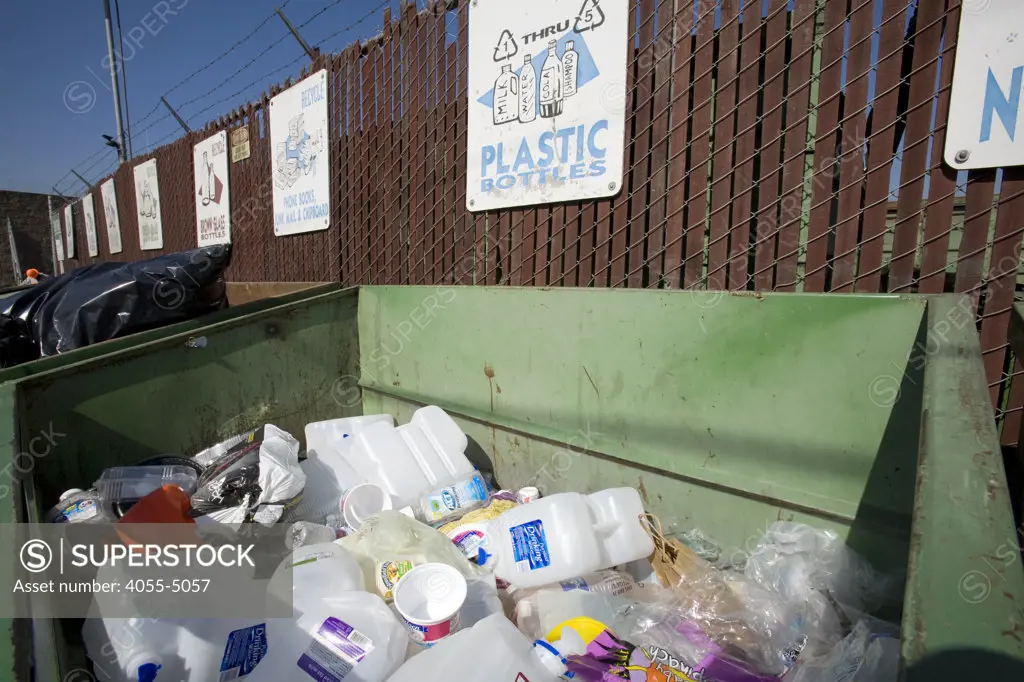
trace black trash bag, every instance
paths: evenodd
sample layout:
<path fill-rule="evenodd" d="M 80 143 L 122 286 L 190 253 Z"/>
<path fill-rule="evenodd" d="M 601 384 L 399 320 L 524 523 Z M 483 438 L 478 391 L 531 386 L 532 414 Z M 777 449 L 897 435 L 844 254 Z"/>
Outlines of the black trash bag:
<path fill-rule="evenodd" d="M 133 263 L 102 263 L 82 267 L 58 277 L 42 281 L 25 291 L 0 300 L 0 360 L 5 366 L 69 351 L 95 343 L 187 320 L 227 307 L 226 288 L 222 274 L 230 261 L 231 245 L 216 245 Z M 24 341 L 26 335 L 37 349 L 33 357 L 26 357 Z"/>

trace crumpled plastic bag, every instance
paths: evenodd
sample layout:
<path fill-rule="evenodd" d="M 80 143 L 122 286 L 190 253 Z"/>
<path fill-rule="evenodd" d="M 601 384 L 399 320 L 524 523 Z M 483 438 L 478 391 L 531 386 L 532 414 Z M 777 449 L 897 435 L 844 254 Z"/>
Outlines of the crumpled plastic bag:
<path fill-rule="evenodd" d="M 785 682 L 896 682 L 898 678 L 900 641 L 892 632 L 880 632 L 867 621 L 858 622 L 849 635 L 834 646 L 826 655 L 819 657 L 803 657 L 791 674 Z"/>
<path fill-rule="evenodd" d="M 194 318 L 227 307 L 226 287 L 222 274 L 230 262 L 231 245 L 216 245 L 131 263 L 106 262 L 81 267 L 61 276 L 44 280 L 26 290 L 0 300 L 0 365 L 10 366 L 42 357 L 54 355 L 104 341 Z"/>
<path fill-rule="evenodd" d="M 443 533 L 397 511 L 385 511 L 365 521 L 356 533 L 338 540 L 339 544 L 354 555 L 362 571 L 366 590 L 388 599 L 394 582 L 407 570 L 424 563 L 442 563 L 454 567 L 466 578 L 468 589 L 467 597 L 461 612 L 461 627 L 470 627 L 487 616 L 503 612 L 493 575 L 471 563 L 457 546 Z M 398 566 L 404 567 L 398 574 L 393 569 Z"/>
<path fill-rule="evenodd" d="M 269 424 L 254 430 L 240 434 L 200 452 L 193 459 L 205 467 L 198 486 L 191 499 L 195 515 L 204 515 L 215 521 L 225 524 L 253 522 L 270 525 L 279 521 L 286 507 L 299 502 L 307 478 L 299 465 L 298 456 L 300 444 L 293 436 L 275 426 Z"/>

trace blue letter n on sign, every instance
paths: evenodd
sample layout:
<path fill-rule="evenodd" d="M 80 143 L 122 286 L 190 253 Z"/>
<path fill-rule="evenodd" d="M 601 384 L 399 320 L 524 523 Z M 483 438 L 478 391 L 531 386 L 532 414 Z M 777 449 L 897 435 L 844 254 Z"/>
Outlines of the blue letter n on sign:
<path fill-rule="evenodd" d="M 1005 96 L 993 72 L 989 69 L 985 94 L 980 142 L 990 141 L 993 118 L 993 113 L 997 113 L 1012 142 L 1014 140 L 1021 97 L 1022 85 L 1024 81 L 1024 66 L 1019 66 L 1014 69 L 1008 97 Z"/>

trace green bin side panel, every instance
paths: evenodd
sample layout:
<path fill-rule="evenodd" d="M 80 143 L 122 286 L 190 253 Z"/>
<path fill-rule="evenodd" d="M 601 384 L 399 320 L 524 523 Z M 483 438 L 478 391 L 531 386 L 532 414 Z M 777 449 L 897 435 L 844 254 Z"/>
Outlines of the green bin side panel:
<path fill-rule="evenodd" d="M 369 388 L 423 403 L 436 403 L 481 420 L 563 442 L 579 432 L 594 433 L 591 451 L 705 486 L 850 523 L 857 517 L 866 493 L 883 525 L 907 525 L 910 512 L 904 493 L 912 488 L 917 428 L 891 429 L 888 384 L 871 383 L 875 377 L 900 377 L 905 371 L 908 352 L 921 332 L 926 302 L 892 297 L 851 297 L 834 301 L 818 296 L 737 296 L 673 291 L 362 288 L 360 294 L 362 379 Z M 893 463 L 890 475 L 873 480 L 871 474 L 879 454 Z"/>
<path fill-rule="evenodd" d="M 26 449 L 31 437 L 50 432 L 55 445 L 44 457 L 37 458 L 34 474 L 41 500 L 54 500 L 67 487 L 87 487 L 106 466 L 130 464 L 162 452 L 190 454 L 230 436 L 265 423 L 275 424 L 302 440 L 306 422 L 360 413 L 359 403 L 344 402 L 338 388 L 344 377 L 358 375 L 357 295 L 355 289 L 307 297 L 299 301 L 171 337 L 18 381 L 21 442 Z M 46 441 L 37 441 L 40 450 Z"/>
<path fill-rule="evenodd" d="M 1024 573 L 1021 566 L 1021 544 L 1024 537 L 1016 532 L 998 437 L 994 423 L 978 337 L 973 328 L 973 314 L 964 315 L 966 297 L 945 296 L 933 298 L 929 311 L 930 343 L 924 346 L 927 365 L 921 454 L 919 463 L 909 571 L 904 603 L 903 658 L 910 663 L 906 679 L 918 682 L 947 678 L 952 671 L 983 673 L 981 680 L 1024 680 Z M 954 333 L 964 318 L 966 334 Z"/>
<path fill-rule="evenodd" d="M 234 306 L 194 319 L 102 342 L 57 355 L 43 358 L 0 370 L 0 383 L 14 380 L 103 356 L 113 354 L 132 347 L 183 333 L 188 333 L 207 326 L 257 313 L 314 295 L 338 290 L 340 285 L 332 284 L 280 296 L 253 301 L 239 306 Z"/>

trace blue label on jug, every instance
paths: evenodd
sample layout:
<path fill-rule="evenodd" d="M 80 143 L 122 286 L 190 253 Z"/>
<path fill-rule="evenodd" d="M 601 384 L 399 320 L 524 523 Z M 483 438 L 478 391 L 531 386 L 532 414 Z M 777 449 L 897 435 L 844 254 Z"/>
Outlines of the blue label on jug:
<path fill-rule="evenodd" d="M 220 669 L 220 681 L 232 680 L 250 674 L 267 653 L 266 625 L 262 623 L 254 626 L 233 631 L 228 636 Z"/>
<path fill-rule="evenodd" d="M 591 591 L 584 578 L 579 577 L 560 582 L 560 585 L 565 592 L 572 591 Z"/>
<path fill-rule="evenodd" d="M 513 546 L 513 558 L 518 572 L 525 572 L 549 566 L 551 562 L 543 526 L 541 520 L 535 520 L 510 528 Z"/>

